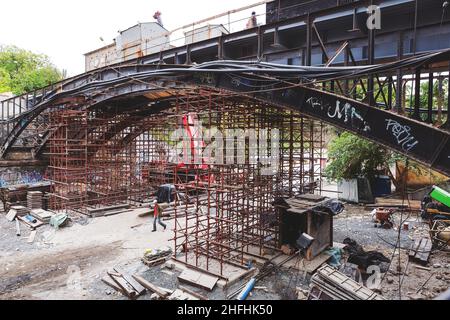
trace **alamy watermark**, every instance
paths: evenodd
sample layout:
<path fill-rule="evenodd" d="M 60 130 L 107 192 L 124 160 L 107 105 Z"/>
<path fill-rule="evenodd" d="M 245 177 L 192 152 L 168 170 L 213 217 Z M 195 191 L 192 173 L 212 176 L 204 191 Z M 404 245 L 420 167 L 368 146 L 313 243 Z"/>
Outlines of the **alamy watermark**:
<path fill-rule="evenodd" d="M 366 23 L 368 29 L 371 30 L 380 30 L 381 28 L 381 10 L 379 6 L 375 5 L 372 5 L 367 8 L 367 12 L 369 16 Z"/>
<path fill-rule="evenodd" d="M 247 164 L 260 166 L 261 170 L 261 175 L 274 175 L 278 169 L 280 153 L 280 130 L 276 128 L 258 129 L 247 129 L 233 128 L 221 130 L 215 127 L 209 128 L 203 128 L 201 121 L 193 120 L 187 128 L 181 127 L 170 134 L 170 140 L 175 143 L 176 157 L 175 162 L 180 163 L 202 166 L 209 165 L 243 165 Z"/>

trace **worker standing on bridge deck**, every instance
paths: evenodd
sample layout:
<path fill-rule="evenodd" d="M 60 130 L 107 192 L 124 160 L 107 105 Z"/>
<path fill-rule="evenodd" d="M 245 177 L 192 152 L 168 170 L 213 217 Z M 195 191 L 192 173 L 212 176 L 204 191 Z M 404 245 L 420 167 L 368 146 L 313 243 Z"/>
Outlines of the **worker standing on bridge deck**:
<path fill-rule="evenodd" d="M 153 227 L 153 231 L 151 232 L 155 232 L 157 231 L 156 227 L 156 223 L 157 223 L 163 227 L 165 231 L 167 227 L 161 220 L 161 217 L 162 211 L 161 207 L 159 205 L 157 200 L 154 200 L 153 205 L 154 203 L 154 216 Z"/>
<path fill-rule="evenodd" d="M 246 28 L 249 29 L 257 27 L 257 21 L 256 12 L 252 12 L 252 14 L 247 23 Z"/>
<path fill-rule="evenodd" d="M 161 17 L 161 13 L 160 11 L 156 11 L 153 17 L 161 27 L 163 27 L 163 23 Z"/>

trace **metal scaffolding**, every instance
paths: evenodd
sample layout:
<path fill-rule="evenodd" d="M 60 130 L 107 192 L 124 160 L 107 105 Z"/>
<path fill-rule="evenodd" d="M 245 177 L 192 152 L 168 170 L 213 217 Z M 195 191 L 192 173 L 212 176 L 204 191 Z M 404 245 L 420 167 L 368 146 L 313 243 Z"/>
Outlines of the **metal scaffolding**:
<path fill-rule="evenodd" d="M 116 108 L 91 110 L 55 109 L 49 115 L 52 131 L 49 141 L 49 155 L 48 180 L 52 181 L 51 207 L 56 210 L 64 210 L 71 214 L 88 214 L 90 209 L 123 203 L 134 204 L 145 202 L 154 197 L 159 186 L 170 183 L 177 192 L 172 205 L 174 214 L 174 244 L 176 259 L 191 266 L 225 277 L 226 264 L 245 268 L 251 257 L 263 257 L 267 250 L 279 250 L 279 231 L 278 216 L 272 204 L 277 197 L 308 193 L 320 192 L 323 161 L 322 151 L 324 126 L 296 112 L 264 104 L 243 96 L 234 95 L 218 90 L 201 89 L 173 97 L 170 108 L 158 113 L 125 112 Z M 181 132 L 182 139 L 173 132 Z M 214 151 L 206 153 L 212 145 Z"/>

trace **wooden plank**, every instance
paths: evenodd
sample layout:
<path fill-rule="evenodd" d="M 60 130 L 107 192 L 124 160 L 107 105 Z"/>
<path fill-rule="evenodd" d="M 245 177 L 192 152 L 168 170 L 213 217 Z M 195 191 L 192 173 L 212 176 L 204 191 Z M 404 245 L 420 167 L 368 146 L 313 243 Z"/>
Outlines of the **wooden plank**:
<path fill-rule="evenodd" d="M 155 285 L 154 285 L 143 278 L 137 275 L 133 275 L 132 277 L 139 283 L 144 287 L 152 292 L 156 293 L 156 294 L 162 298 L 166 298 L 168 295 L 169 294 L 157 286 Z"/>
<path fill-rule="evenodd" d="M 114 270 L 122 275 L 123 278 L 136 290 L 139 295 L 141 295 L 146 292 L 146 288 L 144 287 L 131 276 L 125 272 L 121 269 L 117 267 L 115 267 Z"/>
<path fill-rule="evenodd" d="M 378 295 L 368 288 L 363 286 L 340 272 L 327 265 L 325 265 L 318 270 L 317 274 L 317 278 L 313 280 L 314 283 L 321 285 L 321 288 L 329 289 L 335 294 L 339 296 L 346 297 L 350 297 L 350 300 L 385 300 L 382 296 Z"/>
<path fill-rule="evenodd" d="M 129 208 L 129 204 L 122 204 L 118 205 L 108 206 L 97 208 L 87 208 L 87 211 L 92 214 L 92 213 L 106 211 L 114 210 L 119 209 Z"/>
<path fill-rule="evenodd" d="M 416 239 L 414 243 L 414 245 L 413 243 L 409 252 L 409 257 L 413 259 L 417 253 L 419 247 L 421 242 L 421 239 Z"/>
<path fill-rule="evenodd" d="M 6 216 L 6 219 L 11 222 L 13 222 L 17 215 L 17 211 L 12 209 L 11 209 Z"/>
<path fill-rule="evenodd" d="M 109 276 L 106 276 L 101 279 L 102 283 L 103 282 L 114 289 L 115 290 L 121 293 L 126 296 L 126 292 L 112 280 Z"/>
<path fill-rule="evenodd" d="M 413 265 L 413 267 L 421 270 L 427 271 L 431 271 L 431 268 L 424 267 L 419 265 Z"/>
<path fill-rule="evenodd" d="M 200 299 L 186 292 L 179 289 L 177 289 L 167 298 L 170 300 L 178 300 L 182 301 L 187 300 L 198 300 Z"/>
<path fill-rule="evenodd" d="M 144 258 L 142 258 L 142 262 L 149 267 L 153 267 L 164 263 L 168 260 L 169 256 L 165 256 L 167 257 L 163 257 L 150 261 Z"/>
<path fill-rule="evenodd" d="M 118 286 L 120 286 L 124 291 L 125 295 L 131 298 L 135 298 L 137 296 L 137 292 L 123 277 L 119 277 L 108 273 L 110 276 Z"/>
<path fill-rule="evenodd" d="M 323 196 L 314 194 L 306 194 L 298 196 L 294 199 L 298 199 L 311 201 L 318 202 L 323 200 L 327 197 Z"/>
<path fill-rule="evenodd" d="M 45 224 L 45 223 L 42 222 L 36 219 L 37 221 L 36 223 L 32 223 L 28 221 L 23 217 L 18 217 L 18 219 L 30 227 L 30 228 L 35 229 Z"/>
<path fill-rule="evenodd" d="M 432 243 L 431 239 L 427 238 L 424 237 L 416 240 L 409 253 L 409 258 L 414 261 L 423 265 L 427 264 L 428 262 L 432 247 Z"/>
<path fill-rule="evenodd" d="M 27 241 L 27 243 L 33 243 L 37 232 L 36 230 L 32 230 Z"/>
<path fill-rule="evenodd" d="M 432 243 L 431 239 L 427 238 L 424 238 L 424 243 L 422 251 L 420 253 L 420 259 L 424 264 L 428 263 L 428 262 L 432 247 Z"/>
<path fill-rule="evenodd" d="M 183 286 L 179 286 L 179 289 L 197 298 L 201 300 L 208 300 L 208 298 L 198 293 L 187 288 Z"/>
<path fill-rule="evenodd" d="M 417 200 L 409 200 L 386 198 L 376 198 L 375 200 L 375 204 L 379 206 L 408 206 L 412 209 L 420 210 L 421 206 L 421 201 Z"/>
<path fill-rule="evenodd" d="M 297 214 L 304 214 L 308 212 L 310 210 L 308 209 L 304 209 L 302 210 L 294 208 L 291 208 L 287 210 L 287 212 Z"/>
<path fill-rule="evenodd" d="M 220 278 L 216 277 L 197 271 L 190 269 L 186 269 L 177 277 L 180 281 L 188 283 L 194 286 L 202 288 L 207 290 L 212 291 L 219 279 Z"/>

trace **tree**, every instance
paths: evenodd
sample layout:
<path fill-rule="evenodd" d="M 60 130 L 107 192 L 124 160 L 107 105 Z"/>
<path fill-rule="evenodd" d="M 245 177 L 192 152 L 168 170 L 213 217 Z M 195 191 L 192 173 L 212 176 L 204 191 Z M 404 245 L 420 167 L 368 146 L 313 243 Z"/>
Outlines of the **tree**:
<path fill-rule="evenodd" d="M 344 132 L 331 141 L 328 150 L 328 157 L 330 162 L 325 170 L 325 175 L 330 180 L 336 181 L 352 179 L 359 177 L 366 177 L 370 180 L 381 174 L 385 174 L 389 176 L 397 189 L 402 189 L 402 183 L 404 176 L 396 176 L 391 170 L 392 166 L 400 162 L 407 163 L 406 157 L 391 151 L 377 144 L 356 136 L 348 132 Z M 408 169 L 418 174 L 421 174 L 427 171 L 422 166 L 415 162 L 408 160 Z M 404 170 L 403 174 L 407 174 Z"/>
<path fill-rule="evenodd" d="M 47 56 L 33 53 L 29 51 L 18 48 L 14 46 L 7 46 L 5 47 L 0 47 L 0 92 L 10 91 L 17 95 L 21 94 L 40 88 L 44 87 L 50 84 L 62 80 L 62 73 L 52 64 Z"/>
<path fill-rule="evenodd" d="M 347 132 L 345 132 L 331 141 L 328 152 L 330 162 L 325 171 L 326 176 L 332 180 L 352 179 L 361 176 L 372 178 L 378 174 L 381 170 L 385 168 L 387 160 L 390 160 L 390 155 L 388 151 L 382 147 Z"/>

